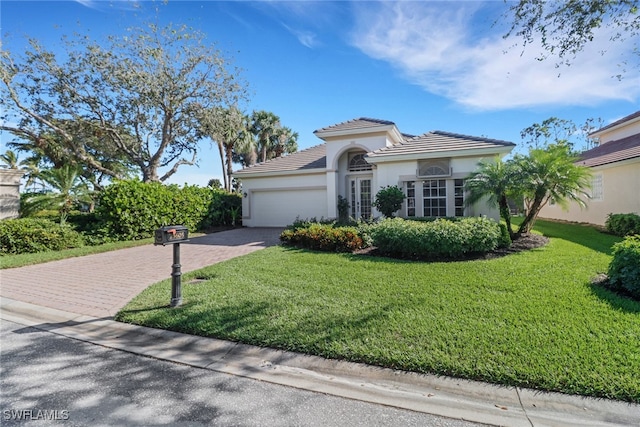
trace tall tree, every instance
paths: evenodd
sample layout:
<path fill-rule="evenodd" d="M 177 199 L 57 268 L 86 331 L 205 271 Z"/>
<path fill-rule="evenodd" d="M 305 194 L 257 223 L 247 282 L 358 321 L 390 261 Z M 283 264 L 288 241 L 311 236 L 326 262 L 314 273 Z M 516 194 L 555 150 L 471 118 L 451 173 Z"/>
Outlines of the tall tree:
<path fill-rule="evenodd" d="M 581 151 L 591 148 L 595 145 L 595 141 L 589 137 L 589 134 L 603 125 L 603 120 L 599 118 L 598 119 L 588 118 L 582 126 L 577 126 L 573 121 L 555 117 L 551 117 L 544 120 L 540 123 L 536 123 L 522 130 L 520 135 L 529 148 L 539 149 L 544 148 L 550 144 L 564 144 L 569 146 L 572 150 Z"/>
<path fill-rule="evenodd" d="M 233 156 L 234 150 L 244 151 L 253 150 L 253 137 L 249 128 L 249 118 L 240 110 L 237 107 L 233 106 L 228 108 L 217 108 L 203 120 L 201 124 L 203 133 L 207 135 L 218 144 L 223 168 L 224 186 L 227 191 L 232 191 Z"/>
<path fill-rule="evenodd" d="M 640 54 L 637 37 L 640 33 L 640 13 L 638 0 L 567 0 L 557 1 L 535 0 L 519 0 L 510 6 L 505 18 L 510 22 L 510 29 L 505 37 L 515 35 L 522 38 L 525 45 L 539 41 L 545 52 L 542 59 L 552 55 L 557 57 L 560 63 L 570 64 L 572 58 L 595 38 L 597 30 L 603 27 L 610 29 L 614 34 L 606 36 L 615 42 L 636 44 L 629 51 L 634 51 L 636 55 Z"/>
<path fill-rule="evenodd" d="M 280 127 L 280 118 L 272 112 L 261 110 L 259 111 L 253 111 L 251 118 L 251 130 L 257 139 L 257 150 L 260 162 L 265 162 L 268 158 L 267 154 L 272 142 L 272 138 Z"/>
<path fill-rule="evenodd" d="M 513 195 L 514 189 L 514 183 L 517 179 L 517 171 L 512 162 L 504 162 L 501 158 L 497 158 L 493 161 L 481 161 L 478 165 L 478 169 L 467 177 L 465 184 L 465 190 L 467 191 L 466 204 L 471 206 L 486 197 L 488 203 L 499 207 L 500 216 L 505 222 L 511 238 L 515 237 L 511 224 L 511 215 L 508 203 L 508 198 Z"/>
<path fill-rule="evenodd" d="M 205 40 L 204 35 L 186 27 L 167 26 L 163 28 L 151 24 L 146 27 L 130 29 L 127 35 L 109 37 L 103 44 L 81 36 L 65 39 L 66 55 L 61 59 L 32 38 L 23 56 L 17 56 L 6 50 L 0 51 L 0 108 L 3 112 L 1 128 L 22 139 L 38 143 L 49 134 L 57 135 L 47 143 L 55 144 L 67 157 L 110 177 L 122 177 L 122 171 L 109 166 L 97 153 L 104 147 L 116 150 L 138 169 L 144 181 L 164 181 L 174 174 L 180 166 L 195 164 L 199 140 L 197 125 L 203 111 L 211 111 L 215 106 L 233 105 L 245 96 L 245 84 L 239 80 L 237 70 L 231 68 L 229 60 Z M 93 147 L 88 145 L 87 131 L 100 139 L 100 145 Z M 169 170 L 160 177 L 160 169 L 165 167 Z M 81 127 L 80 136 L 72 126 Z"/>

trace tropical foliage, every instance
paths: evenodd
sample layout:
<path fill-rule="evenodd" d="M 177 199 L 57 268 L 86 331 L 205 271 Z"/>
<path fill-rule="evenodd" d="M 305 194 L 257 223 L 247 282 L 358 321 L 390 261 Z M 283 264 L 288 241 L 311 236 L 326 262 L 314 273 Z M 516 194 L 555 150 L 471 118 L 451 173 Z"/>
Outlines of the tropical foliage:
<path fill-rule="evenodd" d="M 21 214 L 24 216 L 29 216 L 43 210 L 54 210 L 59 213 L 59 220 L 60 224 L 64 224 L 69 214 L 72 210 L 82 208 L 83 206 L 90 210 L 93 205 L 92 193 L 87 185 L 82 179 L 80 175 L 80 170 L 77 166 L 69 165 L 65 165 L 60 168 L 43 171 L 39 174 L 40 179 L 48 186 L 47 190 L 43 192 L 27 194 L 22 200 L 21 207 Z"/>
<path fill-rule="evenodd" d="M 478 165 L 478 169 L 467 177 L 465 184 L 465 188 L 468 193 L 465 202 L 468 206 L 473 205 L 485 197 L 488 203 L 499 206 L 500 214 L 505 223 L 510 236 L 513 240 L 514 235 L 511 224 L 511 215 L 507 197 L 511 196 L 513 185 L 516 179 L 516 169 L 512 162 L 503 162 L 501 158 L 496 158 L 493 162 L 487 161 L 481 161 Z"/>

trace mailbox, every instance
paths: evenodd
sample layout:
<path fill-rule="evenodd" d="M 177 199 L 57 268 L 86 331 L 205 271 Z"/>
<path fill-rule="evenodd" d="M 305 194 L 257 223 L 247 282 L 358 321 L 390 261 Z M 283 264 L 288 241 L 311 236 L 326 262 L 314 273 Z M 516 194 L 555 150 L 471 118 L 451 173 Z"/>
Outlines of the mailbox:
<path fill-rule="evenodd" d="M 156 230 L 155 234 L 154 245 L 163 245 L 179 243 L 186 242 L 188 241 L 188 231 L 187 227 L 180 225 L 176 225 L 172 226 L 165 226 L 161 228 Z"/>

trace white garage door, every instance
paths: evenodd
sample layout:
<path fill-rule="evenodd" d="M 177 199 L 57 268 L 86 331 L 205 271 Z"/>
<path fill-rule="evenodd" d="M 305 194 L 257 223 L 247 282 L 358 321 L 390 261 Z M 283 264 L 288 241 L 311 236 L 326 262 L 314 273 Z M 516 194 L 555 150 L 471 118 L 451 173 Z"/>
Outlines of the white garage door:
<path fill-rule="evenodd" d="M 251 222 L 252 226 L 277 227 L 284 226 L 292 224 L 296 217 L 303 219 L 315 217 L 319 219 L 322 217 L 326 218 L 328 212 L 326 190 L 314 189 L 307 189 L 305 190 L 271 191 L 256 191 L 251 194 L 250 207 Z"/>

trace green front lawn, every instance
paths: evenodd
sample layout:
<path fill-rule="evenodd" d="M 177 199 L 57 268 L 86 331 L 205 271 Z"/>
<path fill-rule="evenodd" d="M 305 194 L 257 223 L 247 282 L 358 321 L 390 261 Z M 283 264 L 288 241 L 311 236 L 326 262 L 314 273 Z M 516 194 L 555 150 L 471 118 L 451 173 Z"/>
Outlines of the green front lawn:
<path fill-rule="evenodd" d="M 547 247 L 491 260 L 427 263 L 272 247 L 182 276 L 184 305 L 176 309 L 166 308 L 170 298 L 170 280 L 155 284 L 143 292 L 118 314 L 117 320 L 149 326 L 407 370 L 443 374 L 504 384 L 640 402 L 640 303 L 626 300 L 589 283 L 593 277 L 605 271 L 611 258 L 609 248 L 618 238 L 600 233 L 588 227 L 539 221 L 537 229 L 553 238 Z M 207 280 L 189 284 L 194 277 Z"/>

